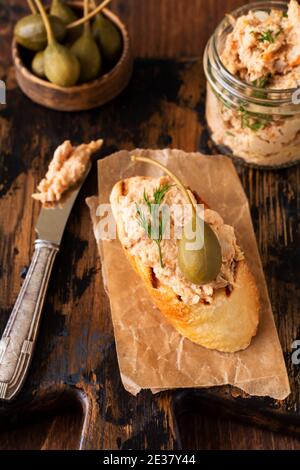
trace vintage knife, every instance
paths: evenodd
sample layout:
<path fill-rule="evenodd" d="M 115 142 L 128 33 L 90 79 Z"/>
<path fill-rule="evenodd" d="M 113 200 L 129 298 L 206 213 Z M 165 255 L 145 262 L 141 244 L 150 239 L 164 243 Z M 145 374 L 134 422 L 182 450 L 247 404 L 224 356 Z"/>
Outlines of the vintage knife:
<path fill-rule="evenodd" d="M 61 208 L 47 209 L 42 208 L 39 217 L 36 227 L 37 237 L 33 257 L 27 274 L 14 307 L 0 341 L 0 399 L 8 401 L 14 398 L 20 390 L 24 382 L 31 360 L 36 339 L 46 292 L 52 268 L 56 255 L 59 250 L 60 244 L 67 221 L 76 198 L 87 175 L 90 170 L 90 166 L 80 187 L 72 192 Z"/>

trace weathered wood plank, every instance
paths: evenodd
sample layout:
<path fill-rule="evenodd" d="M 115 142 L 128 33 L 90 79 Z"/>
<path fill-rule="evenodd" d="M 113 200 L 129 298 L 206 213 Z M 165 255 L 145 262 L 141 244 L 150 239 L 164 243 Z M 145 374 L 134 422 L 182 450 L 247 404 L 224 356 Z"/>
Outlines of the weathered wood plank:
<path fill-rule="evenodd" d="M 112 9 L 119 13 L 120 17 L 126 21 L 131 35 L 135 52 L 138 57 L 154 57 L 159 58 L 166 57 L 173 58 L 202 56 L 207 39 L 213 32 L 216 26 L 226 13 L 248 2 L 243 0 L 161 0 L 133 0 L 125 2 L 121 0 L 115 0 L 112 4 Z"/>
<path fill-rule="evenodd" d="M 30 196 L 45 171 L 53 150 L 63 139 L 70 138 L 76 143 L 98 137 L 105 137 L 104 155 L 120 148 L 148 147 L 159 148 L 167 146 L 210 153 L 214 151 L 208 139 L 204 117 L 204 80 L 201 62 L 189 63 L 160 60 L 137 62 L 134 77 L 128 89 L 113 102 L 96 111 L 76 114 L 63 114 L 46 110 L 30 102 L 16 87 L 10 63 L 10 36 L 13 21 L 25 12 L 25 0 L 12 0 L 8 3 L 0 0 L 0 39 L 1 43 L 0 72 L 9 86 L 7 107 L 0 110 L 0 331 L 2 331 L 22 282 L 20 273 L 29 262 L 34 238 L 33 225 L 39 211 Z M 25 389 L 13 406 L 0 405 L 0 414 L 14 418 L 18 410 L 40 409 L 41 401 L 56 412 L 63 402 L 60 395 L 53 401 L 52 392 L 71 390 L 74 401 L 86 400 L 85 393 L 91 407 L 92 435 L 86 434 L 86 445 L 101 448 L 171 448 L 176 445 L 170 414 L 170 394 L 153 397 L 148 391 L 135 398 L 124 391 L 119 376 L 108 302 L 102 283 L 97 251 L 84 198 L 97 190 L 95 166 L 73 210 L 56 264 L 55 275 L 51 281 L 35 356 Z M 291 341 L 300 337 L 299 313 L 299 272 L 296 258 L 299 254 L 299 167 L 273 172 L 262 172 L 239 167 L 239 172 L 250 201 L 256 233 L 265 269 L 280 338 L 286 357 L 293 392 L 282 409 L 289 413 L 299 412 L 299 370 L 291 362 Z M 138 56 L 172 57 L 202 55 L 204 45 L 216 22 L 216 18 L 242 2 L 190 0 L 131 0 L 127 2 L 116 0 L 113 5 L 130 26 Z M 43 444 L 36 443 L 44 448 L 65 446 L 68 427 L 54 418 L 48 428 Z M 188 413 L 181 423 L 182 429 L 189 431 L 190 419 Z M 201 420 L 194 423 L 193 436 L 203 424 Z M 61 432 L 60 443 L 53 438 L 59 428 Z M 282 437 L 282 445 L 288 448 L 291 442 Z M 204 442 L 193 439 L 194 447 Z M 255 437 L 261 436 L 260 431 L 254 430 Z M 232 437 L 231 446 L 239 444 Z M 35 419 L 30 413 L 27 423 Z"/>

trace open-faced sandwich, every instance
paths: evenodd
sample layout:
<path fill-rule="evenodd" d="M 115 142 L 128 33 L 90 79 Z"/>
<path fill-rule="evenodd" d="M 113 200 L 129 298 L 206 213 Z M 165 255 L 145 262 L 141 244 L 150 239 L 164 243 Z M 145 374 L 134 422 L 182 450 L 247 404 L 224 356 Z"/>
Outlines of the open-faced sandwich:
<path fill-rule="evenodd" d="M 192 341 L 207 348 L 227 352 L 233 352 L 247 348 L 256 333 L 259 319 L 259 297 L 255 281 L 248 267 L 245 257 L 237 243 L 234 228 L 225 224 L 221 216 L 205 204 L 204 200 L 190 189 L 185 188 L 180 181 L 158 162 L 137 156 L 136 160 L 147 161 L 160 167 L 169 175 L 158 178 L 138 176 L 120 181 L 113 187 L 110 199 L 113 214 L 117 224 L 118 236 L 126 255 L 134 269 L 143 280 L 153 302 L 180 334 Z M 200 240 L 203 236 L 203 244 L 191 249 L 193 240 L 186 235 L 187 221 L 177 217 L 175 212 L 168 211 L 170 226 L 169 236 L 165 238 L 164 206 L 173 207 L 186 206 L 189 203 L 191 207 L 189 226 L 196 231 L 201 229 Z M 201 218 L 197 210 L 197 204 L 202 204 L 204 208 L 202 224 L 195 223 Z M 173 235 L 178 224 L 182 226 L 182 234 L 179 240 Z"/>

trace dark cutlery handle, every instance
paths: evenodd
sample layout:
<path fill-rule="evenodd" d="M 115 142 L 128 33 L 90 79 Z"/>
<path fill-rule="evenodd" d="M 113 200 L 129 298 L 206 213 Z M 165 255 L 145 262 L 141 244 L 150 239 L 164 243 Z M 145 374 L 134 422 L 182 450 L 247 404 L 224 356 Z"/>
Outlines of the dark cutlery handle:
<path fill-rule="evenodd" d="M 15 397 L 20 390 L 24 382 L 31 360 L 34 346 L 36 341 L 40 319 L 49 280 L 54 260 L 59 248 L 57 245 L 47 241 L 37 240 L 35 243 L 35 248 L 31 264 L 7 324 L 0 341 L 0 399 L 8 401 Z"/>

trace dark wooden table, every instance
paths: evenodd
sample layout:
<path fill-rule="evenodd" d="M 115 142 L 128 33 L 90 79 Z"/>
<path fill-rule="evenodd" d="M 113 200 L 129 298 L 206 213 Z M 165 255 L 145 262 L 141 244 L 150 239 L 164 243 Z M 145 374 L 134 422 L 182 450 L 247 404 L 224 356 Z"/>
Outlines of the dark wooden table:
<path fill-rule="evenodd" d="M 200 57 L 209 36 L 224 13 L 246 2 L 231 0 L 114 0 L 112 7 L 128 25 L 137 58 L 133 78 L 128 88 L 113 102 L 92 112 L 65 114 L 47 110 L 31 103 L 16 86 L 10 55 L 11 34 L 14 22 L 27 12 L 25 0 L 0 1 L 0 75 L 8 86 L 8 105 L 0 107 L 0 333 L 4 327 L 22 283 L 21 275 L 30 259 L 34 237 L 34 224 L 40 207 L 29 197 L 44 174 L 53 151 L 59 143 L 68 138 L 76 143 L 98 137 L 105 138 L 104 156 L 117 149 L 141 147 L 161 148 L 167 146 L 192 151 L 213 152 L 206 130 L 204 116 L 205 82 Z M 179 444 L 170 410 L 171 394 L 154 395 L 144 391 L 136 399 L 123 390 L 119 375 L 108 302 L 103 288 L 97 251 L 84 198 L 97 192 L 95 165 L 71 214 L 49 289 L 38 342 L 31 370 L 23 392 L 13 406 L 0 405 L 0 449 L 58 449 L 78 448 L 80 439 L 84 446 L 104 449 L 117 448 L 173 448 Z M 237 167 L 250 201 L 253 219 L 280 338 L 285 355 L 293 393 L 286 403 L 286 409 L 299 410 L 299 368 L 291 363 L 291 341 L 300 337 L 299 306 L 299 208 L 300 166 L 277 172 L 264 172 Z M 220 408 L 207 407 L 204 400 L 194 410 L 187 406 L 176 416 L 183 447 L 193 449 L 300 449 L 300 440 L 294 437 L 268 431 L 227 418 Z M 83 416 L 87 406 L 89 411 L 83 424 Z"/>

